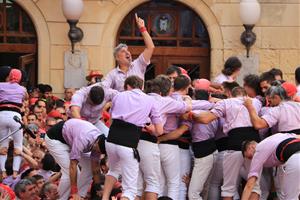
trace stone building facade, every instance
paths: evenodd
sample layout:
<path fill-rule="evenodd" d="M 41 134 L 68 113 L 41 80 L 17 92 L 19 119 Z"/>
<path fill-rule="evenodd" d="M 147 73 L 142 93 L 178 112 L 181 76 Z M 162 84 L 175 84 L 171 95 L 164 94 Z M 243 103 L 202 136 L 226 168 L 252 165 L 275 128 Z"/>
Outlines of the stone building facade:
<path fill-rule="evenodd" d="M 258 60 L 258 73 L 274 67 L 279 67 L 284 73 L 285 78 L 289 80 L 293 80 L 295 67 L 300 65 L 300 0 L 259 0 L 261 7 L 261 18 L 254 30 L 257 36 L 257 40 L 255 44 L 251 49 L 250 57 L 253 56 Z M 64 74 L 64 52 L 70 49 L 70 43 L 67 35 L 69 27 L 62 13 L 61 4 L 61 0 L 15 0 L 28 14 L 33 22 L 36 30 L 38 42 L 38 55 L 37 59 L 38 73 L 38 82 L 51 84 L 55 88 L 55 93 L 59 94 L 63 93 L 64 86 L 63 82 Z M 86 52 L 88 57 L 88 70 L 100 70 L 105 74 L 111 70 L 115 65 L 113 55 L 113 49 L 116 44 L 116 39 L 121 22 L 131 10 L 137 7 L 147 1 L 141 0 L 84 0 L 84 11 L 78 26 L 84 31 L 84 38 L 75 48 Z M 188 7 L 198 14 L 205 25 L 209 35 L 210 41 L 210 77 L 213 77 L 220 72 L 227 57 L 234 55 L 245 55 L 245 48 L 240 41 L 240 35 L 244 30 L 239 15 L 239 0 L 178 0 L 178 2 Z"/>

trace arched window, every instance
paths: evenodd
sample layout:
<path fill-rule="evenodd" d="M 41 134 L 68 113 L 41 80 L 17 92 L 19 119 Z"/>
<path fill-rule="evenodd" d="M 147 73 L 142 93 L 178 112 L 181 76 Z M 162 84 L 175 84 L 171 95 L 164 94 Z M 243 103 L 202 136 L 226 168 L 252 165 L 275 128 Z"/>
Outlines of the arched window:
<path fill-rule="evenodd" d="M 153 56 L 152 63 L 147 69 L 146 78 L 147 79 L 153 78 L 156 74 L 164 73 L 167 67 L 171 65 L 177 65 L 186 69 L 192 78 L 197 78 L 202 77 L 209 78 L 210 43 L 209 36 L 205 25 L 197 13 L 188 7 L 176 1 L 164 0 L 153 0 L 143 4 L 132 10 L 124 19 L 119 29 L 117 40 L 117 42 L 126 43 L 129 47 L 131 52 L 135 56 L 142 52 L 142 46 L 144 46 L 143 38 L 136 26 L 134 15 L 136 13 L 145 20 L 146 27 L 150 34 L 154 42 L 156 49 Z"/>
<path fill-rule="evenodd" d="M 37 38 L 35 28 L 30 18 L 26 12 L 18 5 L 12 0 L 0 0 L 0 66 L 7 65 L 19 68 L 25 70 L 27 73 L 29 81 L 32 85 L 36 83 L 36 72 L 37 74 L 36 66 Z"/>

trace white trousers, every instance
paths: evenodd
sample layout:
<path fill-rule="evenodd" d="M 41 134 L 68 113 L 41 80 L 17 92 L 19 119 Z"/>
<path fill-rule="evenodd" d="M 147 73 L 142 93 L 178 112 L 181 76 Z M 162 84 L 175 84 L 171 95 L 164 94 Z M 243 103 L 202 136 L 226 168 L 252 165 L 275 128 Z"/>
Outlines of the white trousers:
<path fill-rule="evenodd" d="M 108 161 L 109 171 L 107 175 L 114 176 L 117 180 L 120 173 L 122 176 L 122 184 L 123 192 L 122 196 L 127 198 L 130 200 L 134 200 L 137 194 L 137 184 L 139 169 L 139 165 L 138 161 L 134 158 L 133 149 L 128 147 L 123 146 L 114 144 L 115 143 L 106 142 L 106 149 L 108 157 Z"/>
<path fill-rule="evenodd" d="M 158 144 L 143 140 L 140 140 L 138 145 L 138 149 L 140 157 L 140 161 L 139 166 L 140 167 L 138 179 L 138 196 L 142 197 L 143 191 L 148 192 L 159 194 L 160 188 L 160 177 L 161 173 L 160 158 L 160 153 L 159 149 Z M 144 182 L 145 184 L 145 191 L 144 188 Z"/>
<path fill-rule="evenodd" d="M 189 187 L 188 196 L 189 200 L 202 200 L 203 198 L 200 194 L 203 190 L 205 184 L 213 168 L 214 163 L 216 159 L 216 156 L 217 152 L 214 152 L 214 153 L 202 158 L 195 158 L 194 161 L 194 166 L 192 174 L 191 181 Z"/>
<path fill-rule="evenodd" d="M 162 171 L 160 186 L 160 196 L 167 196 L 175 200 L 179 200 L 179 187 L 181 179 L 180 174 L 180 162 L 180 153 L 179 148 L 177 145 L 167 144 L 159 144 L 160 154 L 161 166 L 162 168 L 161 173 Z"/>
<path fill-rule="evenodd" d="M 237 188 L 239 184 L 238 181 L 241 171 L 243 171 L 243 173 L 248 174 L 251 162 L 250 160 L 246 159 L 243 158 L 242 153 L 241 151 L 237 151 L 227 150 L 229 151 L 225 151 L 224 155 L 223 166 L 223 184 L 221 188 L 222 192 L 222 194 L 221 192 L 222 197 L 233 197 L 237 192 Z M 257 180 L 255 185 L 252 191 L 260 195 L 261 194 L 259 186 L 259 181 L 261 180 Z"/>
<path fill-rule="evenodd" d="M 50 139 L 46 134 L 45 139 L 46 145 L 49 152 L 54 158 L 57 163 L 61 168 L 61 171 L 62 175 L 59 184 L 58 189 L 59 195 L 61 200 L 66 200 L 69 198 L 70 194 L 70 180 L 69 175 L 70 157 L 69 155 L 70 151 L 70 147 L 67 145 L 57 140 L 54 140 Z M 79 164 L 81 168 L 81 170 L 79 174 L 78 175 L 77 184 L 79 192 L 78 192 L 80 196 L 85 197 L 90 186 L 92 179 L 91 160 L 90 162 L 89 154 L 82 154 L 81 160 L 80 158 L 79 160 Z"/>
<path fill-rule="evenodd" d="M 209 189 L 208 200 L 219 200 L 221 195 L 221 187 L 223 183 L 223 163 L 224 155 L 225 151 L 221 151 L 216 154 L 216 157 L 215 162 L 213 166 L 211 180 L 209 184 L 210 185 Z"/>
<path fill-rule="evenodd" d="M 190 149 L 185 149 L 179 148 L 180 156 L 180 177 L 179 194 L 179 200 L 186 200 L 187 194 L 187 187 L 186 183 L 182 181 L 183 176 L 189 176 L 191 171 L 191 166 L 192 158 Z"/>
<path fill-rule="evenodd" d="M 0 111 L 0 139 L 1 139 L 7 136 L 11 133 L 19 129 L 20 125 L 20 124 L 15 121 L 14 121 L 13 117 L 16 116 L 20 118 L 18 119 L 22 119 L 20 114 L 16 112 L 12 111 Z M 22 151 L 23 147 L 23 130 L 21 129 L 11 136 L 13 138 L 14 148 L 19 150 Z M 1 171 L 6 171 L 5 166 L 7 155 L 1 155 L 0 158 L 0 165 Z M 20 157 L 18 156 L 14 156 L 13 170 L 15 171 L 19 171 L 20 165 L 21 162 L 15 163 L 15 157 Z M 0 143 L 0 147 L 3 148 L 8 148 L 9 142 L 9 138 L 7 138 L 7 139 Z"/>
<path fill-rule="evenodd" d="M 277 176 L 278 174 L 278 180 L 280 191 L 278 194 L 280 200 L 298 200 L 298 196 L 300 195 L 300 152 L 294 154 L 289 158 L 287 162 L 282 165 L 278 167 Z"/>

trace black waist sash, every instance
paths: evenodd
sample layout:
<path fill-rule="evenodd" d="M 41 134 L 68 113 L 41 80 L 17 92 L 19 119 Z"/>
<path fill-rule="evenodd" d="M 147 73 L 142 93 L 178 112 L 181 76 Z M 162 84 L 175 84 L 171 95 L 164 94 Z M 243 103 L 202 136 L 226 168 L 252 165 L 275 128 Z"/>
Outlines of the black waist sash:
<path fill-rule="evenodd" d="M 62 121 L 56 124 L 48 130 L 46 134 L 47 134 L 47 136 L 51 139 L 60 141 L 65 144 L 67 144 L 64 138 L 63 137 L 62 132 L 63 126 L 65 122 L 66 121 Z"/>
<path fill-rule="evenodd" d="M 294 129 L 296 130 L 284 131 L 279 131 L 282 133 L 293 133 L 299 135 L 300 135 L 300 129 Z"/>
<path fill-rule="evenodd" d="M 215 142 L 218 152 L 220 152 L 228 149 L 228 137 L 224 137 L 222 138 L 221 138 L 217 140 L 215 140 Z"/>
<path fill-rule="evenodd" d="M 284 163 L 295 153 L 299 151 L 300 151 L 300 139 L 292 138 L 288 138 L 280 143 L 277 147 L 276 152 L 276 156 L 279 161 Z"/>
<path fill-rule="evenodd" d="M 190 145 L 188 142 L 184 142 L 180 140 L 177 140 L 177 141 L 179 148 L 187 150 L 189 149 Z"/>
<path fill-rule="evenodd" d="M 253 141 L 259 142 L 260 140 L 259 134 L 257 130 L 256 130 L 252 127 L 239 127 L 241 128 L 236 128 L 229 131 L 228 134 L 228 150 L 242 151 L 241 150 L 241 148 L 243 141 L 250 140 L 250 141 L 255 140 Z"/>
<path fill-rule="evenodd" d="M 140 139 L 143 140 L 148 141 L 153 143 L 157 143 L 157 137 L 153 135 L 150 134 L 150 133 L 142 131 L 141 134 Z"/>
<path fill-rule="evenodd" d="M 137 126 L 134 124 L 117 119 L 113 119 L 113 121 L 110 127 L 110 128 L 107 140 L 109 142 L 119 145 L 136 149 L 137 148 L 141 133 L 142 128 Z"/>
<path fill-rule="evenodd" d="M 23 104 L 12 102 L 0 102 L 0 111 L 11 111 L 16 112 L 22 115 L 21 111 L 22 105 Z M 11 105 L 13 106 L 8 106 Z"/>
<path fill-rule="evenodd" d="M 196 158 L 202 158 L 207 156 L 211 154 L 215 151 L 217 150 L 217 148 L 214 139 L 208 139 L 208 140 L 192 143 L 192 149 Z"/>
<path fill-rule="evenodd" d="M 167 144 L 174 145 L 178 145 L 178 141 L 176 140 L 170 140 L 166 141 L 160 142 L 160 144 Z"/>

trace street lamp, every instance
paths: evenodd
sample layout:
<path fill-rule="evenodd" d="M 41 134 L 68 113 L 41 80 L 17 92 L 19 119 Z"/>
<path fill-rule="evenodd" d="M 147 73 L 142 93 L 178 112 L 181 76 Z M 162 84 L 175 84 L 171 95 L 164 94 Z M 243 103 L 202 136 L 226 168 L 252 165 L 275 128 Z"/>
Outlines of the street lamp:
<path fill-rule="evenodd" d="M 80 18 L 83 11 L 83 1 L 81 0 L 62 0 L 62 5 L 63 13 L 70 27 L 70 29 L 68 35 L 69 38 L 71 42 L 72 48 L 72 53 L 74 53 L 74 49 L 75 43 L 79 42 L 82 40 L 83 36 L 84 35 L 82 30 L 78 27 L 76 27 L 77 22 L 78 24 L 79 18 Z"/>
<path fill-rule="evenodd" d="M 241 35 L 240 39 L 242 44 L 246 47 L 247 53 L 247 57 L 249 57 L 249 55 L 250 47 L 255 43 L 256 39 L 256 35 L 252 30 L 259 19 L 260 17 L 260 11 L 261 13 L 260 4 L 256 1 L 258 0 L 241 0 L 240 5 L 240 17 L 244 26 L 245 30 Z"/>

